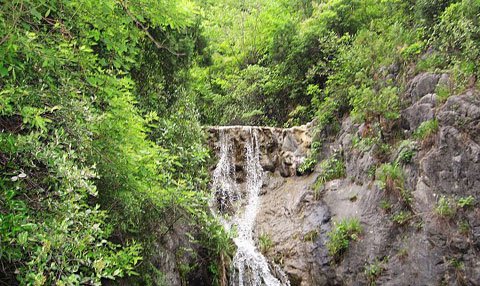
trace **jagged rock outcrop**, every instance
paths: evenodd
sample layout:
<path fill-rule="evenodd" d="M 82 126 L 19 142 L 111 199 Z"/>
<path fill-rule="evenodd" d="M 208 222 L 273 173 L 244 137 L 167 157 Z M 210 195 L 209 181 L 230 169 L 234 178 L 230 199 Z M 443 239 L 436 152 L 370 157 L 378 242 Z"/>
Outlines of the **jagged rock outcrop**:
<path fill-rule="evenodd" d="M 287 129 L 268 127 L 252 127 L 257 133 L 262 155 L 260 162 L 265 171 L 273 172 L 277 169 L 283 177 L 287 177 L 295 175 L 297 169 L 302 163 L 306 156 L 306 153 L 309 148 L 312 141 L 311 136 L 311 124 Z M 228 129 L 229 137 L 234 140 L 235 152 L 235 160 L 237 172 L 237 181 L 244 181 L 245 171 L 243 173 L 245 153 L 245 140 L 250 136 L 246 133 L 251 132 L 242 126 L 230 126 L 228 127 L 209 127 L 209 143 L 211 149 L 218 149 L 219 130 L 224 129 Z"/>
<path fill-rule="evenodd" d="M 266 258 L 282 265 L 292 285 L 370 285 L 374 282 L 379 285 L 480 285 L 480 140 L 480 94 L 475 91 L 468 91 L 460 95 L 451 96 L 445 103 L 438 102 L 435 92 L 437 85 L 448 81 L 448 75 L 421 74 L 410 82 L 406 94 L 411 100 L 410 106 L 402 112 L 401 134 L 409 138 L 422 122 L 437 118 L 438 132 L 430 137 L 431 144 L 409 140 L 412 157 L 408 162 L 397 161 L 402 145 L 394 143 L 396 147 L 386 159 L 381 160 L 376 157 L 374 148 L 361 149 L 355 144 L 355 140 L 362 137 L 362 126 L 353 122 L 350 118 L 343 119 L 341 130 L 333 137 L 325 138 L 321 159 L 328 159 L 334 154 L 341 155 L 347 177 L 320 184 L 316 181 L 322 170 L 319 165 L 310 175 L 298 176 L 295 170 L 306 155 L 311 142 L 309 126 L 288 130 L 259 127 L 263 166 L 265 174 L 260 206 L 256 221 L 255 237 L 269 237 L 274 244 L 266 250 Z M 399 224 L 392 220 L 396 208 L 401 202 L 398 194 L 388 193 L 380 188 L 375 180 L 375 169 L 385 161 L 398 162 L 405 173 L 405 189 L 410 191 L 412 199 L 409 208 L 412 214 L 407 223 Z M 335 261 L 329 256 L 325 245 L 332 223 L 350 217 L 358 218 L 363 226 L 361 237 L 355 242 Z M 434 210 L 441 195 L 452 201 L 470 196 L 474 198 L 474 206 L 461 208 L 452 204 L 454 214 L 447 216 L 438 215 Z M 238 155 L 236 159 L 237 170 L 242 168 L 242 136 L 239 128 L 235 137 Z M 377 264 L 380 270 L 374 275 L 365 272 L 366 265 Z M 217 129 L 211 128 L 210 145 L 215 147 Z M 391 211 L 381 207 L 387 200 L 392 206 Z"/>

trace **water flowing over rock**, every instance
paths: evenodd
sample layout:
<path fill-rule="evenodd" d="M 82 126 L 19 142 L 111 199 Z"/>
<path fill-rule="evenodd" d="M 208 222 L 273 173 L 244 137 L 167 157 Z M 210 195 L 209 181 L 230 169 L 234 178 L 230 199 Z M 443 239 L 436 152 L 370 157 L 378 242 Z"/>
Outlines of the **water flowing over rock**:
<path fill-rule="evenodd" d="M 432 135 L 430 145 L 413 138 L 392 144 L 392 151 L 384 158 L 377 157 L 374 146 L 368 147 L 358 145 L 364 126 L 357 124 L 350 118 L 344 118 L 337 133 L 324 136 L 318 156 L 319 161 L 328 160 L 334 156 L 343 162 L 345 177 L 327 181 L 322 180 L 322 164 L 318 164 L 311 173 L 301 176 L 295 171 L 306 157 L 312 141 L 310 125 L 286 129 L 263 127 L 209 127 L 209 144 L 219 160 L 212 173 L 215 196 L 212 208 L 233 218 L 223 222 L 227 228 L 237 227 L 238 236 L 235 241 L 239 249 L 233 265 L 236 270 L 230 273 L 230 285 L 284 285 L 288 283 L 292 286 L 329 285 L 333 286 L 400 285 L 480 285 L 480 209 L 478 205 L 480 198 L 480 94 L 474 90 L 450 97 L 445 103 L 438 102 L 428 83 L 428 90 L 416 90 L 413 105 L 403 111 L 399 133 L 410 136 L 422 122 L 436 118 L 438 122 L 438 131 Z M 389 193 L 379 187 L 375 169 L 386 162 L 397 162 L 405 174 L 404 188 L 411 193 L 408 208 L 411 218 L 402 225 L 392 219 L 405 206 L 401 196 L 395 192 Z M 333 222 L 339 222 L 346 218 L 357 218 L 364 227 L 357 240 L 350 243 L 347 249 L 335 259 L 329 255 L 326 244 Z M 435 210 L 442 195 L 451 199 L 454 213 L 450 218 L 439 215 Z M 400 153 L 407 146 L 413 156 L 407 161 L 399 161 Z M 473 198 L 472 206 L 461 207 L 455 203 L 461 198 Z M 269 237 L 270 245 L 258 252 L 261 237 Z M 379 272 L 369 276 L 367 270 L 374 265 Z M 281 280 L 283 272 L 289 280 Z M 432 84 L 438 80 L 430 76 Z M 390 204 L 390 209 L 385 209 L 386 203 Z M 424 84 L 416 83 L 417 89 Z"/>
<path fill-rule="evenodd" d="M 219 160 L 213 173 L 213 188 L 216 192 L 212 208 L 222 214 L 230 215 L 231 219 L 222 218 L 224 226 L 228 229 L 235 227 L 237 235 L 234 241 L 238 248 L 232 262 L 233 272 L 230 279 L 230 285 L 264 285 L 271 286 L 290 285 L 287 277 L 279 267 L 265 258 L 259 251 L 254 239 L 254 227 L 260 201 L 260 192 L 264 183 L 264 168 L 273 165 L 281 164 L 285 175 L 294 172 L 305 156 L 302 147 L 304 143 L 309 144 L 308 140 L 302 140 L 302 134 L 307 130 L 297 131 L 298 137 L 279 129 L 251 127 L 222 127 L 211 129 L 211 133 L 219 139 L 215 141 Z M 241 137 L 241 141 L 236 140 Z M 277 148 L 282 145 L 282 149 Z"/>

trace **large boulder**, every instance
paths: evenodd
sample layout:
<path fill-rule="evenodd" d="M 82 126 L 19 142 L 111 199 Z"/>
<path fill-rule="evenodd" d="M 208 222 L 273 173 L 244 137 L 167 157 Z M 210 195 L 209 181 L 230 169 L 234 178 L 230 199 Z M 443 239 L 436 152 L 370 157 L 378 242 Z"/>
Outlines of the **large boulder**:
<path fill-rule="evenodd" d="M 406 90 L 407 90 L 406 95 L 408 102 L 412 104 L 416 102 L 425 95 L 430 94 L 435 92 L 437 85 L 441 77 L 441 75 L 429 72 L 425 72 L 427 73 L 422 73 L 416 76 L 411 80 L 407 83 Z"/>

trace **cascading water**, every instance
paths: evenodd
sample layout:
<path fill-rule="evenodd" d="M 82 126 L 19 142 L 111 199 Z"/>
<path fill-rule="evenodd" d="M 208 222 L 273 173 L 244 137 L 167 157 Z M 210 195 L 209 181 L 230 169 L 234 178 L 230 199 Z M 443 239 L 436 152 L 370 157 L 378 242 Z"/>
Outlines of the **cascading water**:
<path fill-rule="evenodd" d="M 260 164 L 260 150 L 257 131 L 251 127 L 242 127 L 246 134 L 244 169 L 246 171 L 245 192 L 244 196 L 235 180 L 235 159 L 233 142 L 226 131 L 230 127 L 224 127 L 219 129 L 219 161 L 213 173 L 213 187 L 216 192 L 215 198 L 217 211 L 221 212 L 228 211 L 232 217 L 228 219 L 222 216 L 221 220 L 225 228 L 229 230 L 234 226 L 237 231 L 237 237 L 233 240 L 237 246 L 237 251 L 232 261 L 233 271 L 230 281 L 230 286 L 253 286 L 262 285 L 273 286 L 290 285 L 286 276 L 280 269 L 276 269 L 280 279 L 278 279 L 270 272 L 269 265 L 265 257 L 256 248 L 253 236 L 253 229 L 259 203 L 259 193 L 262 186 L 262 176 L 263 170 Z"/>

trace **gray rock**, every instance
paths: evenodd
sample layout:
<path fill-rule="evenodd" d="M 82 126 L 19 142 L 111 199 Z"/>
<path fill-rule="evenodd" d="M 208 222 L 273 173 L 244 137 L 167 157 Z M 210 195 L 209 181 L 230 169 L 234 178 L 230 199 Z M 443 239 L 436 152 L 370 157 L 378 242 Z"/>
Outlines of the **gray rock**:
<path fill-rule="evenodd" d="M 408 128 L 412 133 L 417 130 L 421 123 L 431 120 L 435 118 L 435 108 L 437 104 L 436 94 L 427 94 L 414 104 L 407 108 L 402 112 L 402 116 L 403 120 L 407 122 Z"/>
<path fill-rule="evenodd" d="M 350 117 L 343 120 L 341 129 L 336 136 L 324 137 L 322 156 L 326 158 L 335 153 L 342 157 L 348 178 L 330 181 L 319 187 L 312 187 L 320 173 L 318 165 L 311 175 L 299 177 L 294 174 L 295 167 L 307 152 L 311 142 L 308 131 L 291 129 L 287 131 L 261 128 L 262 165 L 269 176 L 264 182 L 260 206 L 255 228 L 257 237 L 263 233 L 268 233 L 273 242 L 273 247 L 265 254 L 269 261 L 278 261 L 289 276 L 291 285 L 370 285 L 364 271 L 366 264 L 381 263 L 384 269 L 375 279 L 376 285 L 480 285 L 480 207 L 480 98 L 477 92 L 469 91 L 462 95 L 450 97 L 444 105 L 439 106 L 434 91 L 437 84 L 443 84 L 449 80 L 448 76 L 427 73 L 416 76 L 409 84 L 407 93 L 413 104 L 402 113 L 407 128 L 412 132 L 423 122 L 437 117 L 439 129 L 432 146 L 424 147 L 419 142 L 413 145 L 416 151 L 410 162 L 401 165 L 406 174 L 405 187 L 412 195 L 412 202 L 407 207 L 401 200 L 398 192 L 389 193 L 379 190 L 367 171 L 377 164 L 373 155 L 373 150 L 360 150 L 352 146 L 353 138 L 358 137 L 363 127 L 353 123 Z M 352 217 L 359 218 L 363 227 L 362 235 L 333 263 L 325 245 L 332 222 Z M 463 209 L 457 208 L 456 214 L 451 218 L 442 217 L 435 213 L 437 202 L 442 195 L 452 198 L 472 196 L 476 202 L 475 206 Z M 413 215 L 406 225 L 399 225 L 391 221 L 391 217 L 397 210 L 409 210 Z M 393 211 L 387 212 L 380 207 L 382 201 L 389 201 L 393 206 Z M 461 233 L 458 225 L 462 221 L 469 226 L 467 234 Z M 464 268 L 454 268 L 452 259 L 462 262 Z M 400 150 L 396 150 L 391 158 L 396 159 Z M 239 150 L 238 161 L 242 157 Z M 240 149 L 243 143 L 237 142 Z"/>
<path fill-rule="evenodd" d="M 407 87 L 407 91 L 406 95 L 410 103 L 412 104 L 418 101 L 422 97 L 430 93 L 434 93 L 440 78 L 440 75 L 433 73 L 428 72 L 426 73 L 422 73 L 418 75 L 410 81 L 408 82 Z"/>

